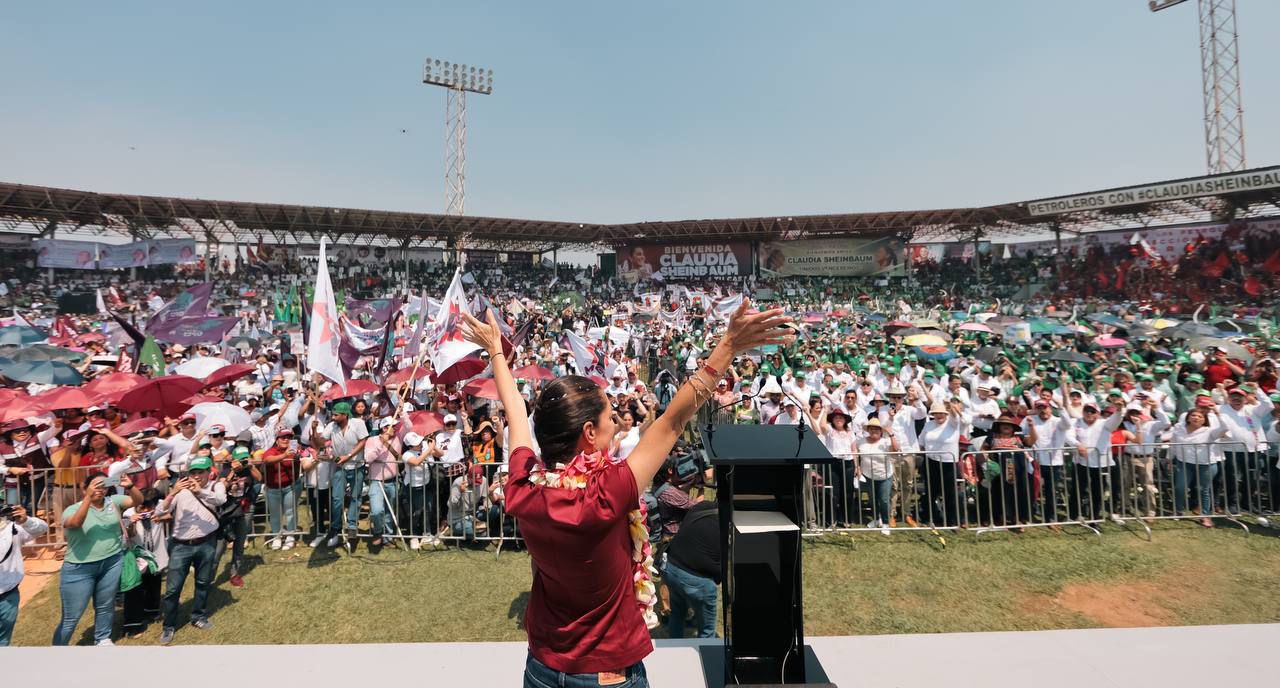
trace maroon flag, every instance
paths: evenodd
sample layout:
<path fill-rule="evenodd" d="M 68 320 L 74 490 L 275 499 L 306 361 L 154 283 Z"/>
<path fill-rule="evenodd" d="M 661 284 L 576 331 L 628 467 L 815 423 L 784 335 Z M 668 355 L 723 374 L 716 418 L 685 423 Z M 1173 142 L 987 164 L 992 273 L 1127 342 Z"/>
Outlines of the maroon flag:
<path fill-rule="evenodd" d="M 207 313 L 211 295 L 212 283 L 201 283 L 182 292 L 157 312 L 148 322 L 146 326 L 148 333 L 155 335 L 154 329 L 168 321 L 196 317 L 203 319 Z"/>

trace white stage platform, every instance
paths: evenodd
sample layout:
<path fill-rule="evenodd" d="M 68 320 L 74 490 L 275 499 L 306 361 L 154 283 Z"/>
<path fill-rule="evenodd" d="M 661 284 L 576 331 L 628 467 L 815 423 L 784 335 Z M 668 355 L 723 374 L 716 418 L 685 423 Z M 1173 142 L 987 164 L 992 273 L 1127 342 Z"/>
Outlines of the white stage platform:
<path fill-rule="evenodd" d="M 1273 685 L 1276 676 L 1272 651 L 1280 647 L 1280 624 L 1156 628 L 882 636 L 816 637 L 809 640 L 831 681 L 840 687 L 951 688 L 1101 688 L 1147 686 Z M 63 686 L 96 683 L 154 683 L 154 676 L 168 676 L 167 683 L 188 688 L 265 685 L 348 688 L 355 686 L 519 686 L 526 651 L 523 643 L 435 643 L 372 645 L 8 648 L 3 651 L 5 681 L 14 685 Z M 657 650 L 645 662 L 653 688 L 702 688 L 704 684 L 697 646 L 701 641 L 659 641 Z"/>

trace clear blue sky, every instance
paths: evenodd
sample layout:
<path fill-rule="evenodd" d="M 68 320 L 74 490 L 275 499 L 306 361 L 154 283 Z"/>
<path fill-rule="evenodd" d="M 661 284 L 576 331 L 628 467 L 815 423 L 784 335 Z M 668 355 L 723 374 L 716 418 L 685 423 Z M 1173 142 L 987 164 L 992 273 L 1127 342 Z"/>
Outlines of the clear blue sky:
<path fill-rule="evenodd" d="M 0 179 L 89 190 L 436 212 L 443 210 L 443 90 L 420 84 L 423 59 L 432 56 L 494 68 L 495 93 L 469 99 L 468 214 L 598 222 L 887 210 L 989 204 L 1204 173 L 1196 3 L 1151 15 L 1144 0 L 949 0 L 809 2 L 469 2 L 62 2 L 9 3 L 0 22 L 0 60 L 5 68 L 4 104 L 0 109 Z M 1238 0 L 1250 166 L 1280 163 L 1279 1 Z"/>

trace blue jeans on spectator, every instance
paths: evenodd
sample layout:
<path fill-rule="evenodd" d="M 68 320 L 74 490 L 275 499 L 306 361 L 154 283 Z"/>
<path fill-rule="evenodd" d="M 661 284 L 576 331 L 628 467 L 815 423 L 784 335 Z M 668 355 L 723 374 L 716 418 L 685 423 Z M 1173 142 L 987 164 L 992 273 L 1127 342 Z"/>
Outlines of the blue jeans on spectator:
<path fill-rule="evenodd" d="M 207 600 L 214 578 L 216 562 L 215 549 L 216 536 L 196 545 L 182 544 L 171 540 L 170 556 L 165 591 L 163 599 L 164 628 L 176 628 L 180 596 L 190 568 L 195 567 L 195 586 L 191 620 L 207 619 Z"/>
<path fill-rule="evenodd" d="M 297 532 L 297 516 L 296 512 L 297 498 L 297 483 L 293 483 L 285 488 L 266 488 L 267 510 L 269 525 L 272 534 L 278 537 L 286 533 L 291 534 Z M 285 530 L 281 531 L 281 517 L 283 513 Z"/>
<path fill-rule="evenodd" d="M 529 654 L 526 661 L 523 683 L 523 688 L 595 688 L 601 685 L 598 673 L 576 674 L 567 674 L 550 668 Z M 614 688 L 650 688 L 643 662 L 638 662 L 629 667 L 616 669 L 617 673 L 622 673 L 626 676 L 622 682 L 608 684 Z"/>
<path fill-rule="evenodd" d="M 364 465 L 351 469 L 335 468 L 332 474 L 330 484 L 330 517 L 329 536 L 337 536 L 342 528 L 342 514 L 346 513 L 346 529 L 357 530 L 360 506 L 362 502 L 365 473 Z M 349 485 L 351 492 L 349 505 L 346 501 L 346 492 Z"/>
<path fill-rule="evenodd" d="M 20 595 L 19 588 L 15 586 L 12 590 L 0 594 L 0 647 L 9 646 L 19 610 Z"/>
<path fill-rule="evenodd" d="M 694 612 L 694 625 L 698 638 L 715 638 L 716 632 L 717 587 L 714 580 L 685 570 L 668 560 L 662 574 L 670 593 L 670 602 L 671 608 L 668 624 L 669 638 L 684 638 L 685 615 L 691 607 Z"/>
<path fill-rule="evenodd" d="M 423 486 L 406 488 L 408 507 L 408 529 L 411 536 L 434 535 L 438 518 L 435 506 L 435 493 L 434 486 L 428 484 Z"/>
<path fill-rule="evenodd" d="M 370 504 L 370 515 L 371 533 L 373 537 L 390 536 L 395 535 L 395 528 L 389 512 L 396 508 L 398 482 L 395 478 L 383 481 L 371 481 L 369 494 Z"/>
<path fill-rule="evenodd" d="M 52 644 L 56 646 L 67 646 L 92 596 L 94 604 L 94 641 L 99 642 L 110 639 L 113 625 L 115 601 L 119 588 L 123 557 L 121 552 L 98 561 L 80 564 L 64 561 L 61 569 L 59 586 L 62 610 L 61 620 L 54 634 Z"/>
<path fill-rule="evenodd" d="M 450 521 L 450 534 L 456 537 L 460 537 L 466 542 L 473 542 L 475 539 L 474 517 L 469 515 L 462 518 L 456 519 Z"/>
<path fill-rule="evenodd" d="M 1212 516 L 1214 503 L 1213 492 L 1214 480 L 1218 472 L 1218 464 L 1191 464 L 1180 461 L 1174 461 L 1175 478 L 1174 499 L 1174 512 L 1180 514 L 1186 510 L 1187 496 L 1188 473 L 1195 471 L 1199 495 L 1198 499 L 1201 515 L 1207 517 Z"/>
<path fill-rule="evenodd" d="M 872 486 L 875 517 L 882 527 L 887 527 L 890 520 L 890 500 L 892 492 L 893 480 L 891 478 L 883 480 L 871 480 Z"/>

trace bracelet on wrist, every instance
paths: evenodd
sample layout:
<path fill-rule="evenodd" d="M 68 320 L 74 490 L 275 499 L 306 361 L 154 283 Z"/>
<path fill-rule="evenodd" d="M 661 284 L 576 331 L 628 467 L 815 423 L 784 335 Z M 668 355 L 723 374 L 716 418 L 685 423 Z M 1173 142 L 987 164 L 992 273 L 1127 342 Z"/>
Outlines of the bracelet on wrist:
<path fill-rule="evenodd" d="M 708 363 L 704 362 L 701 369 L 706 372 L 712 376 L 713 380 L 717 380 L 722 377 L 722 373 L 714 368 Z"/>

